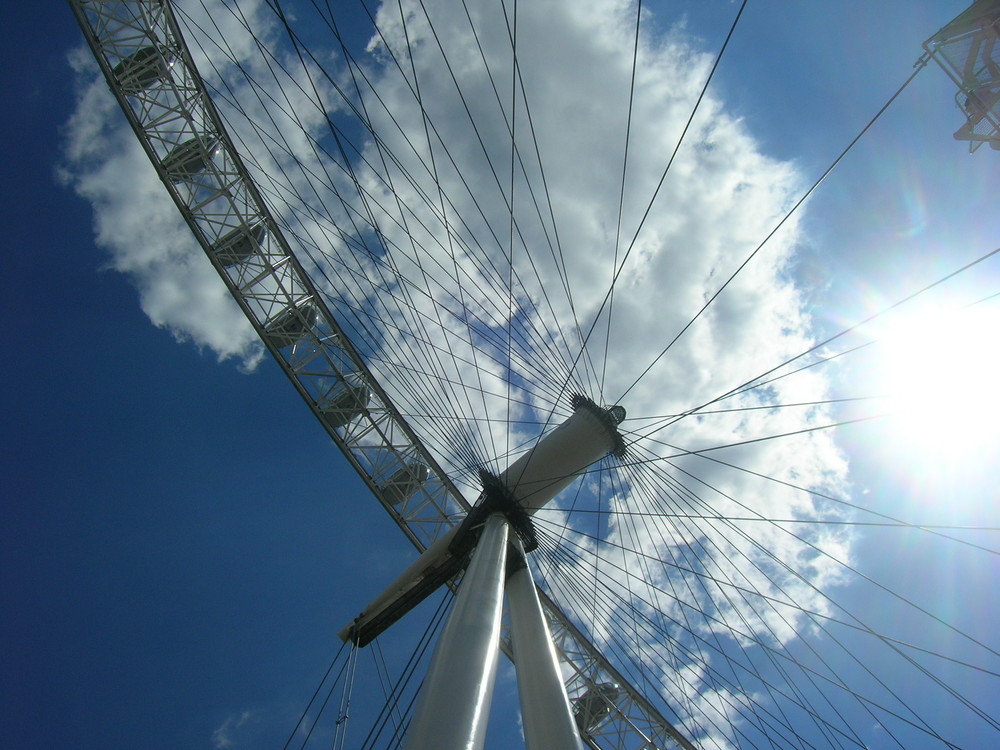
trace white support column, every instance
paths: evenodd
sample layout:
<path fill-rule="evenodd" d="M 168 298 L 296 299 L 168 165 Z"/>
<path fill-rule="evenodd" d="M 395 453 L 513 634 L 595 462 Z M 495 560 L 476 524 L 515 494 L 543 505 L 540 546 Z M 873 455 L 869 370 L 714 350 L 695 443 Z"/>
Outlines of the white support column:
<path fill-rule="evenodd" d="M 616 432 L 610 417 L 600 418 L 604 410 L 588 401 L 589 405 L 576 408 L 571 416 L 508 467 L 499 478 L 529 515 L 545 505 L 577 478 L 582 472 L 615 449 Z"/>
<path fill-rule="evenodd" d="M 582 396 L 574 396 L 572 415 L 513 463 L 488 487 L 485 482 L 479 505 L 484 515 L 501 508 L 497 503 L 487 508 L 482 507 L 490 493 L 500 493 L 500 498 L 513 503 L 530 516 L 545 505 L 589 467 L 606 455 L 617 453 L 624 445 L 616 426 L 624 416 L 624 409 L 618 406 L 605 410 Z M 456 526 L 441 536 L 350 623 L 338 633 L 342 639 L 365 644 L 442 582 L 435 577 L 453 564 L 456 573 L 468 548 L 457 554 L 453 546 L 462 528 Z"/>
<path fill-rule="evenodd" d="M 523 726 L 527 750 L 582 750 L 582 745 L 572 713 L 552 640 L 526 559 L 524 564 L 509 577 L 506 584 L 507 599 Z"/>
<path fill-rule="evenodd" d="M 436 646 L 405 741 L 405 750 L 476 750 L 482 747 L 488 721 L 498 654 L 508 532 L 508 522 L 501 514 L 493 514 L 487 520 L 468 568 L 461 582 L 453 610 Z"/>

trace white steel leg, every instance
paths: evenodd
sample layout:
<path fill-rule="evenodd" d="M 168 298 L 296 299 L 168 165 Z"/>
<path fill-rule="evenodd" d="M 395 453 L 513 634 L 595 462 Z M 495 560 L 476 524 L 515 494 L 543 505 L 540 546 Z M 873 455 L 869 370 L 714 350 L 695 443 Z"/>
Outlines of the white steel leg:
<path fill-rule="evenodd" d="M 508 607 L 523 726 L 527 750 L 583 750 L 559 668 L 558 659 L 530 571 L 526 564 L 511 575 L 506 584 Z"/>
<path fill-rule="evenodd" d="M 483 747 L 497 664 L 508 531 L 508 523 L 501 514 L 493 514 L 488 519 L 459 588 L 454 608 L 438 641 L 405 741 L 405 750 L 476 750 Z"/>

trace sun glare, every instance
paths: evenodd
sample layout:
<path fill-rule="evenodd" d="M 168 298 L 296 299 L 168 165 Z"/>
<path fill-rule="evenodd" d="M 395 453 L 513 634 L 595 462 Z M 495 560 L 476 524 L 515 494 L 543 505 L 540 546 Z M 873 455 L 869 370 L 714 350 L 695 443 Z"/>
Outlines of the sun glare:
<path fill-rule="evenodd" d="M 915 450 L 917 458 L 944 457 L 954 460 L 964 456 L 986 458 L 1000 454 L 1000 398 L 997 393 L 1000 352 L 997 345 L 997 332 L 1000 328 L 1000 312 L 996 306 L 976 305 L 957 313 L 922 313 L 899 322 L 882 340 L 881 384 L 888 403 L 896 439 L 905 447 Z"/>

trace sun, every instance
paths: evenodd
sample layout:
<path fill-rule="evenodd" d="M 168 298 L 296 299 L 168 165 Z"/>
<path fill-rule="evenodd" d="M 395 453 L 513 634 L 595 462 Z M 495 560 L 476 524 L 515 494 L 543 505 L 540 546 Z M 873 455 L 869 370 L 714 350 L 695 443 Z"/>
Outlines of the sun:
<path fill-rule="evenodd" d="M 952 461 L 977 460 L 1000 455 L 1000 350 L 997 334 L 1000 330 L 1000 306 L 981 304 L 967 307 L 957 312 L 925 310 L 897 321 L 880 340 L 879 386 L 885 395 L 889 421 L 896 441 L 920 460 L 946 459 Z"/>

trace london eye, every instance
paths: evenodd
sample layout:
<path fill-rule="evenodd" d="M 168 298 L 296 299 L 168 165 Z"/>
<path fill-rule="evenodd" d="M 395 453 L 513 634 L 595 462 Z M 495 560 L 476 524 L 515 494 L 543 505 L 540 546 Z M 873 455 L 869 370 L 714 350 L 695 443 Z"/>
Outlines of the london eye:
<path fill-rule="evenodd" d="M 143 180 L 163 203 L 117 193 L 110 197 L 139 232 L 155 224 L 162 232 L 128 255 L 148 309 L 159 309 L 170 328 L 250 367 L 270 355 L 367 488 L 366 497 L 331 495 L 342 521 L 330 534 L 351 536 L 355 506 L 381 507 L 416 554 L 459 535 L 500 484 L 540 596 L 575 732 L 588 747 L 977 747 L 999 735 L 1000 642 L 984 621 L 997 611 L 986 579 L 998 569 L 992 458 L 999 443 L 990 392 L 997 360 L 963 358 L 995 347 L 997 228 L 992 203 L 1000 78 L 997 3 L 953 9 L 924 31 L 908 65 L 888 69 L 878 50 L 894 49 L 893 24 L 817 18 L 808 34 L 780 11 L 661 3 L 362 2 L 348 9 L 317 3 L 89 2 L 71 2 L 99 68 L 85 73 L 84 96 L 104 96 L 101 122 L 75 144 L 74 177 L 81 186 L 115 161 L 122 132 L 142 150 Z M 434 630 L 442 629 L 472 551 L 453 546 L 417 577 L 426 590 L 370 630 L 352 620 L 408 562 L 383 575 L 367 597 L 343 603 L 345 643 L 289 733 L 291 745 L 404 746 Z M 561 467 L 553 497 L 536 503 L 508 472 L 586 419 L 601 448 Z M 935 138 L 975 169 L 972 184 L 952 181 L 924 151 Z M 221 325 L 189 290 L 209 278 L 237 302 Z M 878 70 L 877 84 L 834 91 L 811 64 L 834 55 L 848 82 Z M 853 30 L 866 44 L 816 49 L 822 23 Z M 955 127 L 935 134 L 917 126 L 924 111 L 947 112 Z M 933 75 L 955 101 L 930 100 L 917 87 Z M 356 564 L 371 567 L 388 553 L 374 544 Z M 515 652 L 506 623 L 501 648 Z"/>

